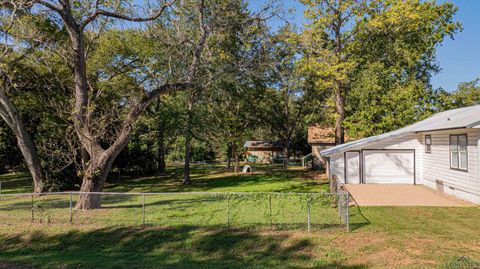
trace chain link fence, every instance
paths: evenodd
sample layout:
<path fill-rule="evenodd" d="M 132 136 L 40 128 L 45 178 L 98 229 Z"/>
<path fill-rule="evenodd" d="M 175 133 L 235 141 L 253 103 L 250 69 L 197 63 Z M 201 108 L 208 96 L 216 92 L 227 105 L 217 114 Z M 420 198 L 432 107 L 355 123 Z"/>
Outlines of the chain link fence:
<path fill-rule="evenodd" d="M 197 193 L 90 193 L 69 192 L 67 193 L 13 194 L 0 195 L 0 223 L 9 224 L 29 223 L 64 224 L 105 226 L 128 225 L 135 225 L 186 228 L 198 227 L 215 229 L 220 228 L 245 229 L 298 230 L 310 231 L 327 230 L 348 231 L 349 227 L 348 192 L 330 193 Z M 79 199 L 90 199 L 94 208 L 88 210 L 76 209 Z"/>

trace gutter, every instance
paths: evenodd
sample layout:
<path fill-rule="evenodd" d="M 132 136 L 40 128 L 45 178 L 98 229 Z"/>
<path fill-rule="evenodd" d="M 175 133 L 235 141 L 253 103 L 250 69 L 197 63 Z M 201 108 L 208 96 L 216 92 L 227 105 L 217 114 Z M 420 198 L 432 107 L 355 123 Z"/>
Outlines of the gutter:
<path fill-rule="evenodd" d="M 329 157 L 335 154 L 342 153 L 346 151 L 356 149 L 363 146 L 371 144 L 377 142 L 387 140 L 398 137 L 414 133 L 414 132 L 409 131 L 411 132 L 404 132 L 396 134 L 387 135 L 388 133 L 383 134 L 377 136 L 369 137 L 334 147 L 321 151 L 320 154 L 323 157 Z"/>
<path fill-rule="evenodd" d="M 415 131 L 415 133 L 431 132 L 438 131 L 454 130 L 461 129 L 471 128 L 472 127 L 464 126 L 462 127 L 457 127 L 443 128 L 437 129 L 421 130 Z"/>

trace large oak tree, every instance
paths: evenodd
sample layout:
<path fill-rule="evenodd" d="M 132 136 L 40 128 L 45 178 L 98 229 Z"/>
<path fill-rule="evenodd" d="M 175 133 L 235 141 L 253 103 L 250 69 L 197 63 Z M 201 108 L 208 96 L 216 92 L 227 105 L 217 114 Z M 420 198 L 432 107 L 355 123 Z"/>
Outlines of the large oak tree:
<path fill-rule="evenodd" d="M 170 92 L 195 88 L 195 80 L 198 68 L 202 60 L 202 55 L 210 30 L 207 26 L 213 15 L 203 0 L 177 2 L 158 1 L 149 3 L 148 8 L 140 8 L 127 1 L 120 0 L 114 1 L 96 1 L 92 0 L 78 1 L 60 0 L 56 1 L 40 0 L 34 0 L 25 12 L 29 12 L 33 15 L 55 23 L 58 28 L 63 29 L 68 33 L 69 40 L 65 57 L 71 59 L 70 65 L 73 77 L 73 98 L 72 119 L 78 139 L 86 153 L 84 160 L 86 165 L 83 174 L 83 179 L 80 191 L 88 193 L 102 191 L 107 176 L 115 159 L 129 141 L 132 129 L 142 112 L 157 98 L 162 94 Z M 101 105 L 98 101 L 102 93 L 98 87 L 98 82 L 104 74 L 90 72 L 89 57 L 95 48 L 95 41 L 104 34 L 106 30 L 114 28 L 121 21 L 130 23 L 151 22 L 157 24 L 156 29 L 171 33 L 171 39 L 164 41 L 173 42 L 176 49 L 178 44 L 184 44 L 183 56 L 186 63 L 181 66 L 185 69 L 177 72 L 179 76 L 174 80 L 163 74 L 156 73 L 139 83 L 137 93 L 130 100 L 127 95 L 116 101 L 126 112 L 119 118 L 118 127 L 108 141 L 99 138 L 98 122 L 102 120 L 99 116 L 97 106 Z M 84 209 L 97 208 L 100 204 L 99 195 L 81 194 L 76 208 Z M 168 36 L 161 33 L 158 37 Z M 175 4 L 177 9 L 171 9 Z"/>

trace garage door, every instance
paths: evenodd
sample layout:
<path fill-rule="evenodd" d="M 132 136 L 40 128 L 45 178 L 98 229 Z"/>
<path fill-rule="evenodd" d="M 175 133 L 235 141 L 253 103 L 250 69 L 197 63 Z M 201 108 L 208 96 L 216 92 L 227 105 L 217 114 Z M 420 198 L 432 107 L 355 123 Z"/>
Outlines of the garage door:
<path fill-rule="evenodd" d="M 414 184 L 414 151 L 384 150 L 381 151 L 369 150 L 364 152 L 364 183 L 395 183 Z"/>

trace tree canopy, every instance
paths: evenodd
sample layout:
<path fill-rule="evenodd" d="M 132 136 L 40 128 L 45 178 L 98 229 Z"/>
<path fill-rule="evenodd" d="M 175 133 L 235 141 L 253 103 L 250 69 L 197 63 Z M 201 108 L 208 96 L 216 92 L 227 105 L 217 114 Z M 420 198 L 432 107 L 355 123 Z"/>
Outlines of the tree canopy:
<path fill-rule="evenodd" d="M 168 165 L 177 162 L 184 164 L 184 184 L 191 183 L 189 161 L 219 161 L 234 162 L 233 171 L 239 171 L 244 152 L 243 145 L 247 140 L 280 141 L 284 151 L 285 167 L 291 158 L 309 154 L 310 148 L 306 140 L 307 126 L 314 123 L 336 128 L 336 143 L 345 143 L 345 133 L 351 140 L 382 133 L 410 124 L 438 111 L 480 103 L 478 79 L 462 83 L 455 89 L 433 89 L 430 80 L 440 69 L 436 56 L 437 46 L 461 30 L 461 26 L 454 18 L 457 9 L 452 3 L 414 0 L 305 0 L 307 25 L 297 27 L 292 20 L 273 30 L 268 21 L 282 14 L 280 4 L 271 0 L 257 11 L 250 10 L 247 0 L 210 1 L 200 0 L 156 0 L 130 1 L 2 0 L 0 12 L 0 117 L 0 171 L 29 170 L 35 183 L 35 190 L 75 188 L 87 193 L 101 191 L 107 178 L 134 172 L 164 174 Z M 86 209 L 98 207 L 99 202 L 94 196 L 85 195 L 76 206 Z"/>

